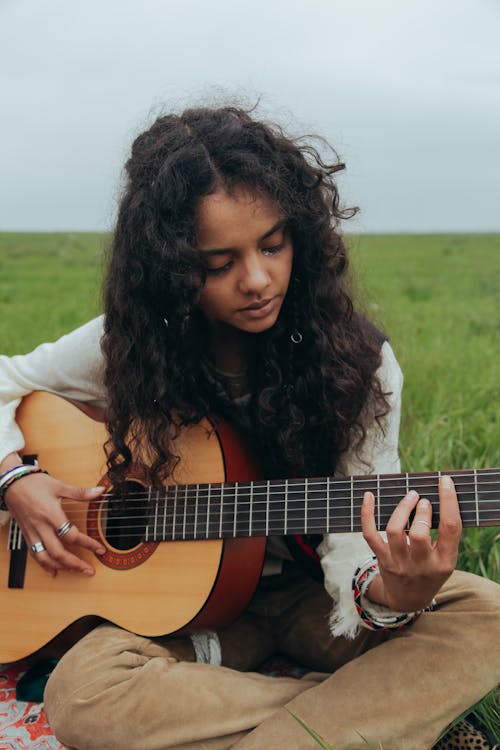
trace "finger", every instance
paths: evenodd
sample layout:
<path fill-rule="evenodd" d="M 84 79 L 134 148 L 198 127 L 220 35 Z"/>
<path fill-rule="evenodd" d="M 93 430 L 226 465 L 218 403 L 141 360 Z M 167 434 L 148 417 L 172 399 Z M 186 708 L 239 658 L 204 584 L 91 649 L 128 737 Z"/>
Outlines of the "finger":
<path fill-rule="evenodd" d="M 85 575 L 92 576 L 95 572 L 92 566 L 87 562 L 65 548 L 58 538 L 54 536 L 44 541 L 46 552 L 50 558 L 50 562 L 58 566 L 60 570 L 64 570 L 77 573 L 81 573 Z"/>
<path fill-rule="evenodd" d="M 375 500 L 374 495 L 370 492 L 365 492 L 363 496 L 363 501 L 361 509 L 361 519 L 363 536 L 371 549 L 380 561 L 383 559 L 387 551 L 387 546 L 385 542 L 378 532 L 375 520 L 374 510 L 375 506 Z"/>
<path fill-rule="evenodd" d="M 407 532 L 408 524 L 411 513 L 417 505 L 419 498 L 418 492 L 410 490 L 404 498 L 400 501 L 391 515 L 386 528 L 387 537 L 392 553 L 405 558 L 408 556 L 408 539 Z"/>
<path fill-rule="evenodd" d="M 421 498 L 417 504 L 414 518 L 411 525 L 408 533 L 411 544 L 411 551 L 413 558 L 422 554 L 428 554 L 431 549 L 431 537 L 430 532 L 432 525 L 432 507 L 427 498 Z"/>
<path fill-rule="evenodd" d="M 107 489 L 103 486 L 98 486 L 91 488 L 76 487 L 71 485 L 67 485 L 61 484 L 59 488 L 58 494 L 61 499 L 66 498 L 88 502 L 96 499 Z"/>
<path fill-rule="evenodd" d="M 32 534 L 23 532 L 23 535 L 32 558 L 38 564 L 51 576 L 55 576 L 62 567 L 50 557 L 45 544 L 42 540 L 42 535 L 38 532 L 34 532 L 38 535 L 36 537 Z M 39 545 L 41 543 L 43 546 L 43 551 L 39 551 L 34 548 L 35 545 Z"/>
<path fill-rule="evenodd" d="M 460 540 L 462 529 L 462 525 L 457 497 L 453 480 L 448 476 L 442 476 L 439 481 L 440 516 L 440 520 L 438 528 L 438 539 L 436 547 L 442 559 L 456 559 L 458 552 L 458 545 Z"/>
<path fill-rule="evenodd" d="M 67 533 L 62 537 L 58 534 L 59 539 L 65 544 L 76 545 L 89 550 L 98 555 L 102 555 L 106 552 L 106 548 L 98 541 L 81 532 L 74 524 Z"/>
<path fill-rule="evenodd" d="M 32 551 L 31 555 L 35 561 L 42 568 L 54 579 L 61 568 L 52 560 L 46 552 L 37 552 L 35 555 Z"/>

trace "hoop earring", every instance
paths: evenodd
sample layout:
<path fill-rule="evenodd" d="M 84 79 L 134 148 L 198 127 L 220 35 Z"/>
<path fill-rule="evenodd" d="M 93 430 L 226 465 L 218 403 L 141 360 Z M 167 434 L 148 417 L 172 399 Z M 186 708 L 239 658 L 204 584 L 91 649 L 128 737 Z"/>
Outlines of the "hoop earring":
<path fill-rule="evenodd" d="M 303 340 L 303 336 L 299 329 L 298 322 L 299 315 L 298 312 L 298 305 L 297 300 L 298 290 L 300 283 L 300 279 L 296 276 L 293 282 L 292 295 L 292 309 L 293 329 L 290 338 L 291 342 L 296 345 L 301 343 Z"/>

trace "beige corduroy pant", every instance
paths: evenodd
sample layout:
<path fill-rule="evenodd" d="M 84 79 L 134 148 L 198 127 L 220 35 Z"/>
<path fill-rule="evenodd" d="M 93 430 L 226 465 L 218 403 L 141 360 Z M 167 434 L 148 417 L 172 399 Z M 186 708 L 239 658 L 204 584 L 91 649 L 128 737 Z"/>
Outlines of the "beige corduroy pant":
<path fill-rule="evenodd" d="M 283 575 L 264 580 L 245 615 L 220 633 L 223 667 L 194 663 L 189 639 L 145 639 L 110 625 L 102 625 L 78 642 L 59 662 L 46 687 L 45 706 L 51 727 L 62 744 L 80 750 L 282 750 L 317 750 L 318 746 L 285 708 L 296 714 L 338 750 L 429 750 L 447 724 L 500 682 L 500 587 L 489 581 L 457 571 L 439 593 L 437 610 L 425 614 L 407 630 L 389 636 L 364 630 L 355 640 L 333 639 L 327 626 L 331 601 L 322 586 L 307 578 L 292 564 Z M 299 679 L 267 676 L 253 671 L 274 652 L 285 655 L 315 671 Z"/>

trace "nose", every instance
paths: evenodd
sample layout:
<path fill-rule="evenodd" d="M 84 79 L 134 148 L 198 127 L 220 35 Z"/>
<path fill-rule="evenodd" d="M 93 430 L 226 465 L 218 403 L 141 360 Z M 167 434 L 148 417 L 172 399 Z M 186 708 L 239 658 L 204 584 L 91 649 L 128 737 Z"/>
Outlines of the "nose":
<path fill-rule="evenodd" d="M 265 260 L 263 256 L 257 255 L 247 259 L 242 268 L 239 280 L 239 289 L 245 295 L 262 293 L 270 284 L 270 276 L 265 264 Z"/>

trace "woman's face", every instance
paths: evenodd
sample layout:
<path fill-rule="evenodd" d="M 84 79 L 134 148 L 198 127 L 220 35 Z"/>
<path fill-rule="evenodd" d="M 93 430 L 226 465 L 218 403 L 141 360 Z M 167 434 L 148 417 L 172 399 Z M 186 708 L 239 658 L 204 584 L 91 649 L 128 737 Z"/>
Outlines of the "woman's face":
<path fill-rule="evenodd" d="M 224 189 L 220 189 L 201 200 L 196 214 L 197 246 L 207 270 L 207 278 L 200 295 L 198 306 L 212 325 L 224 324 L 249 333 L 259 333 L 272 327 L 277 319 L 288 288 L 292 266 L 293 248 L 286 226 L 286 218 L 276 204 L 267 197 L 255 194 L 242 187 L 229 194 Z"/>

